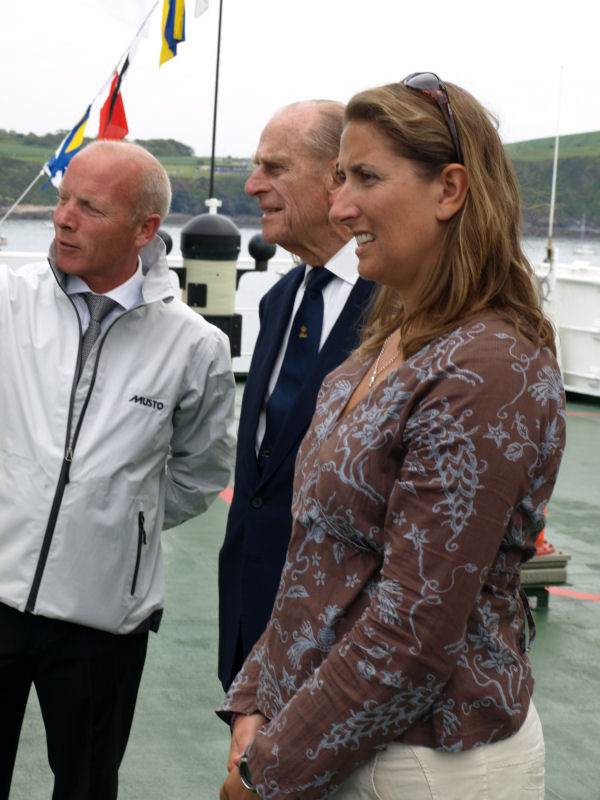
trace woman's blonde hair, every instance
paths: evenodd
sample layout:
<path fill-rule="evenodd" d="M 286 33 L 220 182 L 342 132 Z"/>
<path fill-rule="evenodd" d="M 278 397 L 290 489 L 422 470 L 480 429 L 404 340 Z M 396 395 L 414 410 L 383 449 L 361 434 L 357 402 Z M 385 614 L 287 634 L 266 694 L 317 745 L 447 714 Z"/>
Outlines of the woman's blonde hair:
<path fill-rule="evenodd" d="M 423 281 L 414 304 L 406 308 L 395 290 L 383 286 L 372 301 L 358 354 L 367 357 L 378 350 L 388 335 L 400 327 L 403 355 L 408 357 L 433 338 L 450 331 L 483 309 L 493 309 L 514 323 L 518 332 L 540 346 L 547 346 L 555 353 L 554 329 L 542 310 L 534 272 L 520 246 L 521 207 L 517 181 L 497 132 L 497 123 L 468 92 L 452 84 L 445 84 L 453 111 L 469 187 L 464 205 L 448 223 L 444 239 L 434 268 Z M 413 160 L 423 177 L 435 177 L 447 164 L 456 162 L 456 150 L 442 113 L 433 99 L 400 83 L 364 91 L 354 96 L 346 106 L 345 125 L 353 121 L 368 122 L 386 136 L 392 149 L 397 155 Z"/>

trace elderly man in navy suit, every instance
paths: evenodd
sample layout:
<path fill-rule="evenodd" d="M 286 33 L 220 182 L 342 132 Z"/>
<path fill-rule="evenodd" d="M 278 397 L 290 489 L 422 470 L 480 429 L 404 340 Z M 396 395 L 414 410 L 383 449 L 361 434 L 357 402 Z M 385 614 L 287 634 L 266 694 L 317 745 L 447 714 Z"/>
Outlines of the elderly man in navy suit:
<path fill-rule="evenodd" d="M 219 676 L 224 688 L 228 688 L 270 617 L 292 527 L 291 502 L 296 453 L 312 417 L 322 379 L 346 358 L 357 344 L 362 314 L 374 284 L 358 277 L 355 244 L 348 229 L 329 222 L 330 197 L 338 185 L 337 161 L 344 107 L 341 103 L 323 100 L 296 103 L 279 110 L 264 128 L 254 159 L 256 167 L 246 183 L 246 193 L 257 198 L 262 213 L 262 232 L 266 241 L 278 244 L 304 261 L 289 272 L 262 298 L 259 309 L 261 325 L 245 388 L 239 425 L 234 493 L 219 565 L 220 628 L 219 649 Z"/>

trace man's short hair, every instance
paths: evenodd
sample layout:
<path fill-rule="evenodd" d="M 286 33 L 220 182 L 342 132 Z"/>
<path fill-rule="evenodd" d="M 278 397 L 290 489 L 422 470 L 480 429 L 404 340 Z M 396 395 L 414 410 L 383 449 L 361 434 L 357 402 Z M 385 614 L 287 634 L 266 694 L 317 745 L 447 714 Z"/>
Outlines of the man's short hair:
<path fill-rule="evenodd" d="M 171 200 L 171 184 L 166 171 L 157 159 L 145 148 L 135 143 L 113 140 L 96 140 L 87 145 L 84 150 L 92 149 L 102 151 L 127 158 L 137 160 L 141 168 L 141 179 L 135 190 L 136 198 L 132 212 L 132 224 L 137 224 L 151 214 L 158 214 L 163 221 L 169 211 Z"/>
<path fill-rule="evenodd" d="M 282 111 L 290 110 L 304 107 L 314 109 L 317 113 L 315 120 L 305 135 L 305 145 L 309 154 L 316 161 L 328 161 L 338 156 L 343 125 L 345 107 L 343 103 L 336 101 L 319 99 L 315 100 L 301 101 L 288 105 Z"/>

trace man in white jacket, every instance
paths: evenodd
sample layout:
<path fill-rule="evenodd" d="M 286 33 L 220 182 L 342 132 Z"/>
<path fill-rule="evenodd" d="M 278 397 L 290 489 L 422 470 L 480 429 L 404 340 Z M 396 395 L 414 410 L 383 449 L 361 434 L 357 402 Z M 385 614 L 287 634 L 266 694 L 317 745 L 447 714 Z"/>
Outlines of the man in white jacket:
<path fill-rule="evenodd" d="M 117 797 L 118 769 L 127 743 L 146 652 L 148 630 L 157 630 L 164 605 L 160 531 L 204 511 L 229 480 L 233 457 L 233 381 L 227 337 L 174 297 L 164 247 L 156 233 L 170 203 L 170 184 L 164 169 L 145 149 L 132 144 L 102 141 L 87 146 L 73 158 L 61 185 L 54 217 L 55 237 L 48 261 L 13 271 L 0 267 L 0 632 L 0 800 L 8 796 L 22 720 L 31 684 L 35 684 L 45 723 L 50 764 L 55 776 L 53 800 L 110 800 Z M 96 309 L 102 304 L 109 306 L 100 321 Z"/>

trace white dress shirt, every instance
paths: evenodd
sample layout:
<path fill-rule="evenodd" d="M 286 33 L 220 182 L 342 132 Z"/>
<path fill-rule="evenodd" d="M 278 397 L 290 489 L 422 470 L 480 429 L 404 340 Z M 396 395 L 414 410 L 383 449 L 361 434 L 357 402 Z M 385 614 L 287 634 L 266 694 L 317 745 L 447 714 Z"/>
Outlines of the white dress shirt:
<path fill-rule="evenodd" d="M 339 316 L 358 278 L 358 259 L 355 253 L 356 241 L 352 237 L 324 266 L 336 276 L 322 290 L 324 305 L 323 323 L 319 350 L 321 349 Z M 304 278 L 298 289 L 285 333 L 283 337 L 280 349 L 272 371 L 268 387 L 259 418 L 256 434 L 256 450 L 257 456 L 266 430 L 266 405 L 278 379 L 288 342 L 293 319 L 303 298 L 308 275 L 313 267 L 306 265 Z"/>
<path fill-rule="evenodd" d="M 105 316 L 101 323 L 101 330 L 104 331 L 111 323 L 115 319 L 126 311 L 143 303 L 142 291 L 143 275 L 141 258 L 138 257 L 138 266 L 136 271 L 127 281 L 104 294 L 119 304 Z M 80 318 L 83 334 L 87 330 L 90 320 L 89 310 L 87 304 L 81 295 L 86 292 L 93 293 L 85 281 L 76 275 L 68 274 L 66 280 L 65 288 L 74 303 Z"/>

